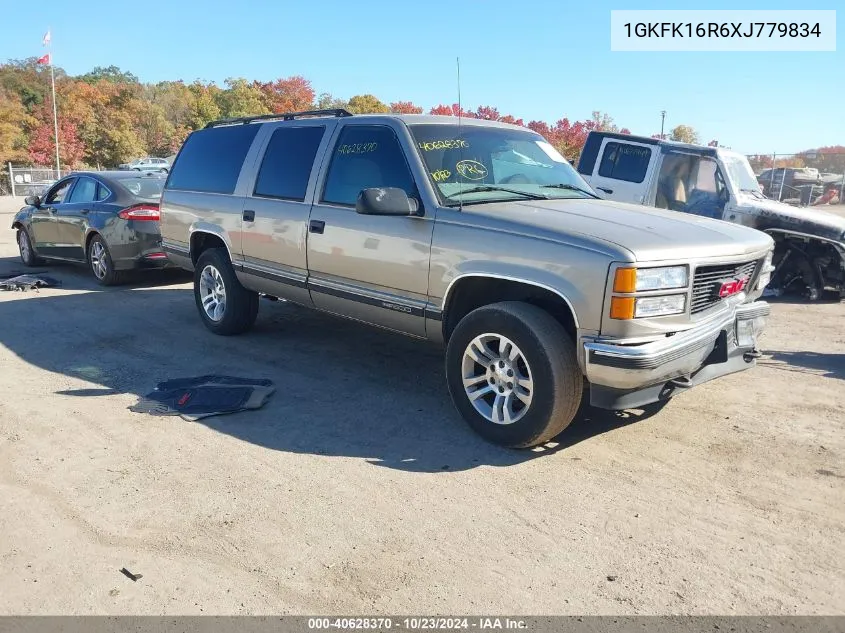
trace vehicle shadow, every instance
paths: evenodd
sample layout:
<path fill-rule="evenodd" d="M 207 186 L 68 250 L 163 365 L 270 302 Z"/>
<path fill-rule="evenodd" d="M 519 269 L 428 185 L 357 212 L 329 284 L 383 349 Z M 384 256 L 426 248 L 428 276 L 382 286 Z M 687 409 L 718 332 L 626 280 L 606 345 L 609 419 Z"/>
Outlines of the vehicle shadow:
<path fill-rule="evenodd" d="M 48 261 L 36 266 L 24 266 L 21 262 L 19 257 L 0 257 L 0 280 L 19 275 L 42 276 L 48 277 L 57 281 L 57 287 L 69 290 L 95 290 L 106 291 L 130 288 L 153 287 L 178 283 L 183 283 L 191 280 L 191 274 L 177 268 L 161 270 L 131 271 L 127 274 L 125 282 L 119 286 L 109 287 L 98 286 L 86 265 L 54 260 Z"/>
<path fill-rule="evenodd" d="M 199 420 L 210 429 L 272 450 L 363 459 L 372 464 L 403 471 L 426 473 L 469 469 L 479 466 L 511 466 L 555 453 L 649 416 L 656 412 L 606 412 L 583 406 L 580 415 L 559 437 L 540 449 L 516 451 L 488 444 L 470 430 L 455 411 L 446 390 L 442 350 L 429 344 L 282 302 L 262 301 L 260 317 L 253 332 L 237 337 L 217 337 L 206 331 L 199 322 L 190 287 L 143 288 L 121 287 L 104 292 L 66 293 L 60 288 L 0 303 L 0 344 L 21 359 L 42 369 L 85 381 L 76 388 L 57 390 L 59 406 L 73 407 L 72 398 L 149 393 L 161 380 L 210 374 L 272 379 L 277 391 L 262 409 Z M 197 424 L 173 417 L 173 424 Z M 126 413 L 143 421 L 144 414 Z"/>
<path fill-rule="evenodd" d="M 783 351 L 767 350 L 766 354 L 772 358 L 759 361 L 762 365 L 778 369 L 785 369 L 789 371 L 802 371 L 809 370 L 815 373 L 821 372 L 822 376 L 845 380 L 845 354 L 839 353 L 821 353 L 805 351 Z"/>

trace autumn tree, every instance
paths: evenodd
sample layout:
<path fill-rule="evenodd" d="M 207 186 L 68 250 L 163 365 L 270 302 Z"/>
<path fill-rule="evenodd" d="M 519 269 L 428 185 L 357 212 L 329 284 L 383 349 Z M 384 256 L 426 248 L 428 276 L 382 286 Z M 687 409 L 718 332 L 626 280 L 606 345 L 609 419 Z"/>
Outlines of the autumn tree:
<path fill-rule="evenodd" d="M 700 144 L 699 136 L 695 129 L 687 125 L 678 125 L 670 131 L 670 140 L 680 142 L 694 144 Z"/>
<path fill-rule="evenodd" d="M 37 165 L 55 165 L 55 136 L 52 118 L 49 121 L 43 119 L 35 128 L 32 133 L 29 144 L 29 156 L 32 162 Z M 62 118 L 59 122 L 59 156 L 62 168 L 76 168 L 81 166 L 85 148 L 78 136 L 76 123 Z"/>
<path fill-rule="evenodd" d="M 460 116 L 470 118 L 475 118 L 476 116 L 474 112 L 462 108 L 457 104 L 447 105 L 441 104 L 431 108 L 428 114 L 437 115 L 458 116 L 460 113 Z"/>
<path fill-rule="evenodd" d="M 274 113 L 294 112 L 310 110 L 314 107 L 315 93 L 311 85 L 310 81 L 301 76 L 293 76 L 286 78 L 282 78 L 266 83 L 254 82 L 254 86 L 263 94 L 264 107 L 262 111 Z"/>
<path fill-rule="evenodd" d="M 423 112 L 423 108 L 414 104 L 409 101 L 399 101 L 397 102 L 392 102 L 389 107 L 390 108 L 390 112 L 398 114 L 420 114 Z"/>
<path fill-rule="evenodd" d="M 22 102 L 14 95 L 8 94 L 5 89 L 0 88 L 0 158 L 4 162 L 28 162 L 28 131 L 37 125 L 37 120 L 27 112 Z"/>
<path fill-rule="evenodd" d="M 348 106 L 349 111 L 355 114 L 374 113 L 385 113 L 390 111 L 389 107 L 371 94 L 354 95 L 349 99 Z"/>

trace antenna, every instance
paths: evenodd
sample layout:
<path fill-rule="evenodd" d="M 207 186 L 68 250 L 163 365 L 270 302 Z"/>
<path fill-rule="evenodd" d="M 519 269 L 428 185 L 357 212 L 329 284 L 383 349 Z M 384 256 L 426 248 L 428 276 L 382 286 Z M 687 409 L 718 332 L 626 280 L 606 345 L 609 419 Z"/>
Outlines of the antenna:
<path fill-rule="evenodd" d="M 458 115 L 458 140 L 462 139 L 461 128 L 462 105 L 461 98 L 460 71 L 460 59 L 459 56 L 456 58 L 457 76 Z M 460 195 L 463 183 L 460 180 L 460 173 L 458 173 L 459 191 L 459 211 L 462 212 L 462 195 Z M 463 160 L 462 149 L 462 143 L 459 143 L 459 155 L 461 160 Z"/>

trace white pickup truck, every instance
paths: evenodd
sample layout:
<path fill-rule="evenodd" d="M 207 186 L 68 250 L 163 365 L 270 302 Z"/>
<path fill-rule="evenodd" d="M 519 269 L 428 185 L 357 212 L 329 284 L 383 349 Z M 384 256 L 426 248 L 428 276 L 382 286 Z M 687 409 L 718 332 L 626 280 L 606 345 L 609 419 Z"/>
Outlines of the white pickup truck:
<path fill-rule="evenodd" d="M 764 231 L 773 237 L 776 245 L 773 262 L 776 268 L 769 287 L 774 293 L 797 292 L 812 300 L 819 299 L 826 289 L 845 296 L 845 217 L 814 209 L 795 207 L 765 198 L 745 156 L 726 149 L 700 146 L 609 132 L 590 132 L 577 169 L 598 194 L 608 199 L 663 208 L 728 221 Z"/>

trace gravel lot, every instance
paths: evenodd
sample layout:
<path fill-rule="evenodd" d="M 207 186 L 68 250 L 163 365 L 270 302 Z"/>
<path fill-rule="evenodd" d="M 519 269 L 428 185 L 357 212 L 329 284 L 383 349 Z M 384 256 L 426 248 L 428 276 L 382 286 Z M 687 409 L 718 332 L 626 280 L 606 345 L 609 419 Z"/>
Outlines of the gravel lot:
<path fill-rule="evenodd" d="M 488 446 L 464 426 L 447 398 L 440 351 L 433 347 L 284 304 L 264 302 L 255 332 L 236 338 L 215 338 L 201 326 L 185 276 L 147 276 L 142 283 L 106 290 L 96 287 L 84 269 L 52 264 L 43 271 L 63 281 L 62 287 L 34 293 L 0 293 L 0 495 L 0 614 L 468 613 L 579 614 L 845 614 L 845 327 L 845 303 L 777 303 L 762 345 L 767 353 L 757 369 L 700 386 L 651 416 L 587 410 L 545 451 L 511 451 Z M 218 372 L 274 379 L 279 390 L 264 410 L 191 422 L 131 413 L 126 408 L 161 379 Z M 15 202 L 0 205 L 0 274 L 21 269 L 10 224 Z M 118 573 L 123 566 L 144 576 L 135 583 Z"/>

